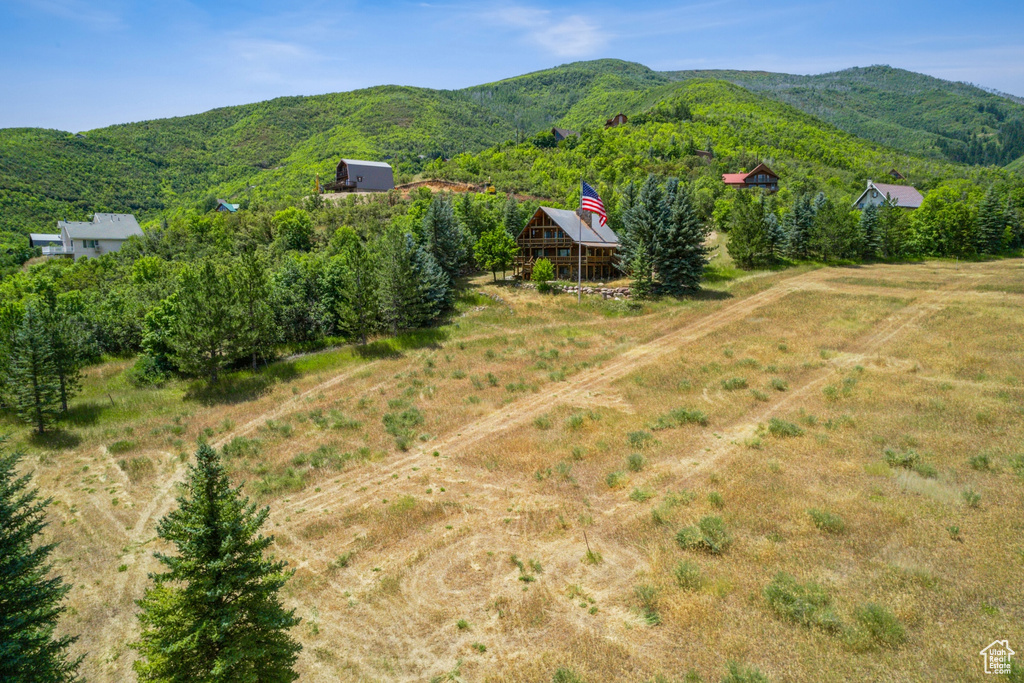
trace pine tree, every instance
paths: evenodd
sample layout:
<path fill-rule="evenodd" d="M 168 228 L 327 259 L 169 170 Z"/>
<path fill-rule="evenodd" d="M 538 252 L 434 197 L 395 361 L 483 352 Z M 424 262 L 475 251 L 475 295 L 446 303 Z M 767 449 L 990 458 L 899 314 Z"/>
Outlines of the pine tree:
<path fill-rule="evenodd" d="M 653 264 L 646 242 L 641 237 L 636 243 L 633 259 L 630 264 L 631 280 L 631 297 L 641 300 L 651 298 L 654 293 L 654 281 Z"/>
<path fill-rule="evenodd" d="M 67 413 L 69 399 L 80 390 L 81 380 L 81 368 L 84 363 L 87 352 L 86 347 L 86 331 L 72 311 L 58 305 L 54 298 L 48 306 L 39 310 L 49 336 L 54 372 L 58 380 L 61 408 L 61 412 Z"/>
<path fill-rule="evenodd" d="M 513 194 L 509 193 L 502 209 L 502 224 L 505 230 L 514 241 L 524 227 L 522 218 L 518 202 Z"/>
<path fill-rule="evenodd" d="M 377 287 L 375 261 L 370 251 L 360 238 L 352 231 L 351 239 L 347 240 L 337 258 L 341 261 L 342 275 L 342 286 L 338 301 L 338 309 L 339 326 L 343 332 L 359 339 L 364 346 L 367 342 L 367 337 L 373 326 L 373 314 L 377 305 Z"/>
<path fill-rule="evenodd" d="M 882 247 L 881 240 L 881 228 L 879 210 L 876 205 L 870 205 L 865 208 L 861 214 L 859 225 L 860 238 L 863 245 L 863 250 L 862 257 L 868 259 L 876 258 L 881 252 Z"/>
<path fill-rule="evenodd" d="M 255 251 L 243 255 L 235 265 L 232 280 L 236 290 L 239 326 L 238 353 L 250 355 L 252 371 L 256 371 L 258 359 L 266 359 L 273 355 L 275 347 L 280 335 L 270 303 L 270 286 L 265 259 Z"/>
<path fill-rule="evenodd" d="M 174 360 L 181 371 L 191 374 L 205 375 L 212 384 L 217 381 L 220 370 L 239 355 L 239 343 L 242 339 L 243 325 L 239 313 L 237 284 L 227 269 L 216 266 L 211 259 L 187 268 L 182 271 L 177 292 L 178 306 L 171 343 L 174 349 Z"/>
<path fill-rule="evenodd" d="M 994 254 L 1000 251 L 1007 223 L 1006 215 L 1003 205 L 994 189 L 990 188 L 986 193 L 979 207 L 977 222 L 977 252 L 985 254 Z"/>
<path fill-rule="evenodd" d="M 406 247 L 412 255 L 412 275 L 415 286 L 414 313 L 411 320 L 412 326 L 418 327 L 432 323 L 450 306 L 452 290 L 450 278 L 430 252 L 424 247 L 416 243 L 412 235 L 406 235 Z"/>
<path fill-rule="evenodd" d="M 804 259 L 808 257 L 810 240 L 814 222 L 814 208 L 808 196 L 803 194 L 795 202 L 791 213 L 792 221 L 787 231 L 787 241 L 786 248 L 788 256 L 795 259 Z"/>
<path fill-rule="evenodd" d="M 399 330 L 417 327 L 423 321 L 422 300 L 422 288 L 421 273 L 418 272 L 417 255 L 419 248 L 411 234 L 403 233 L 397 226 L 390 228 L 381 241 L 378 295 L 378 308 L 381 320 L 395 335 Z"/>
<path fill-rule="evenodd" d="M 750 199 L 746 192 L 739 192 L 732 210 L 730 236 L 727 251 L 739 267 L 748 269 L 768 264 L 772 259 L 766 229 L 765 215 L 766 205 L 762 196 L 755 201 Z"/>
<path fill-rule="evenodd" d="M 660 265 L 659 276 L 663 290 L 674 295 L 683 291 L 699 289 L 711 249 L 706 246 L 707 230 L 699 219 L 693 207 L 690 190 L 686 185 L 679 185 L 675 192 L 675 196 L 659 255 Z"/>
<path fill-rule="evenodd" d="M 297 679 L 293 666 L 301 647 L 287 634 L 300 620 L 282 606 L 277 594 L 291 576 L 285 564 L 265 555 L 274 538 L 258 534 L 269 514 L 269 507 L 260 509 L 241 494 L 241 487 L 232 488 L 217 451 L 203 443 L 196 455 L 196 463 L 190 466 L 177 509 L 159 521 L 157 535 L 174 546 L 177 554 L 155 554 L 167 571 L 153 576 L 154 583 L 139 602 L 140 639 L 131 645 L 141 656 L 134 666 L 140 681 L 285 682 Z"/>
<path fill-rule="evenodd" d="M 29 489 L 30 475 L 18 476 L 15 470 L 23 454 L 0 451 L 0 680 L 16 683 L 73 681 L 77 679 L 76 670 L 81 659 L 69 660 L 67 649 L 77 639 L 71 636 L 55 637 L 55 629 L 59 618 L 65 610 L 61 603 L 70 589 L 59 576 L 54 576 L 49 558 L 56 545 L 46 544 L 33 547 L 33 542 L 46 526 L 45 511 L 51 500 L 39 500 L 37 490 Z"/>
<path fill-rule="evenodd" d="M 496 282 L 496 272 L 501 269 L 504 278 L 505 272 L 515 263 L 515 257 L 518 252 L 518 247 L 515 241 L 504 228 L 497 228 L 483 234 L 474 247 L 474 254 L 478 267 L 491 271 Z"/>
<path fill-rule="evenodd" d="M 432 200 L 423 218 L 422 233 L 428 250 L 448 277 L 454 282 L 464 266 L 466 257 L 464 232 L 455 215 L 450 196 L 444 195 L 435 195 Z"/>
<path fill-rule="evenodd" d="M 620 258 L 631 268 L 636 260 L 641 243 L 646 250 L 645 259 L 655 272 L 660 266 L 657 255 L 668 218 L 668 208 L 665 204 L 663 189 L 653 175 L 649 175 L 635 200 L 627 211 L 623 214 L 624 234 L 620 236 Z"/>
<path fill-rule="evenodd" d="M 765 232 L 769 254 L 772 260 L 774 260 L 783 254 L 785 246 L 785 233 L 778 219 L 777 215 L 773 212 L 767 212 L 764 219 L 765 223 Z"/>
<path fill-rule="evenodd" d="M 39 435 L 44 434 L 47 427 L 54 421 L 60 405 L 60 384 L 54 361 L 50 335 L 45 318 L 45 313 L 37 302 L 27 304 L 20 326 L 12 339 L 12 358 L 8 376 L 11 392 L 18 415 L 26 422 L 34 425 Z"/>

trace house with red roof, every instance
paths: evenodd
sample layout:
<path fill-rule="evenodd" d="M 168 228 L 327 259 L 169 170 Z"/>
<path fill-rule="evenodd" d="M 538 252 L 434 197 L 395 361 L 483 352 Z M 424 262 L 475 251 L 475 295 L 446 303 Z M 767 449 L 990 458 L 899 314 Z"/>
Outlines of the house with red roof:
<path fill-rule="evenodd" d="M 911 185 L 898 185 L 878 183 L 868 180 L 866 189 L 853 204 L 857 209 L 862 210 L 872 205 L 879 206 L 885 203 L 898 207 L 912 210 L 920 207 L 923 200 L 922 194 Z"/>
<path fill-rule="evenodd" d="M 778 183 L 779 177 L 772 170 L 762 163 L 747 173 L 728 173 L 722 175 L 723 183 L 728 186 L 740 188 L 760 188 L 772 193 L 778 191 Z"/>

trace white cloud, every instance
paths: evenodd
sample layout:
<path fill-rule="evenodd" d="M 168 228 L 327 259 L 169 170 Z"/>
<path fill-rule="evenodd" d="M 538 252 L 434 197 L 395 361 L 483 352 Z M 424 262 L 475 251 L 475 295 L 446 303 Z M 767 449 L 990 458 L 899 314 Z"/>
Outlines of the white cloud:
<path fill-rule="evenodd" d="M 491 23 L 519 29 L 525 39 L 554 56 L 569 58 L 592 56 L 608 44 L 610 36 L 606 31 L 591 19 L 580 15 L 571 15 L 559 18 L 553 11 L 524 6 L 508 6 L 485 13 L 485 19 Z"/>

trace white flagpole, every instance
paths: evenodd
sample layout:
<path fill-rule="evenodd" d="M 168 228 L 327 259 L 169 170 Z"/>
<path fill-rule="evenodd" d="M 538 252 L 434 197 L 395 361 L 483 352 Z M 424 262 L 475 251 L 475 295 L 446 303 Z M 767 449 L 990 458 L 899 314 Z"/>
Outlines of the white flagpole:
<path fill-rule="evenodd" d="M 583 245 L 582 242 L 582 228 L 583 220 L 582 216 L 583 212 L 582 202 L 583 190 L 583 180 L 581 176 L 581 183 L 580 208 L 579 219 L 581 223 L 579 234 L 578 251 L 578 286 L 577 290 L 578 298 L 578 304 L 581 304 L 581 276 L 582 254 Z"/>

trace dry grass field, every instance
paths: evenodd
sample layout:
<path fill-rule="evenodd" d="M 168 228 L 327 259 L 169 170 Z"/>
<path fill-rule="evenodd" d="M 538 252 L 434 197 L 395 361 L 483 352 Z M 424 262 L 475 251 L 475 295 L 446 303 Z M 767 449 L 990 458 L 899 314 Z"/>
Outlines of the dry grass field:
<path fill-rule="evenodd" d="M 218 394 L 184 383 L 152 390 L 132 388 L 122 376 L 127 360 L 91 368 L 67 430 L 39 444 L 9 422 L 41 489 L 56 500 L 50 511 L 59 567 L 73 584 L 65 630 L 82 635 L 74 650 L 86 654 L 83 673 L 93 681 L 133 680 L 134 604 L 154 569 L 155 522 L 174 505 L 175 486 L 199 437 L 223 448 L 230 467 L 249 495 L 270 505 L 276 554 L 296 570 L 284 599 L 301 615 L 299 672 L 309 681 L 552 681 L 645 681 L 722 680 L 731 660 L 777 681 L 984 681 L 980 650 L 997 637 L 1024 651 L 1024 262 L 970 263 L 937 262 L 765 273 L 728 283 L 691 300 L 643 304 L 554 296 L 492 284 L 488 276 L 471 281 L 450 324 L 357 351 L 344 349 L 289 359 L 256 376 L 240 373 Z"/>

